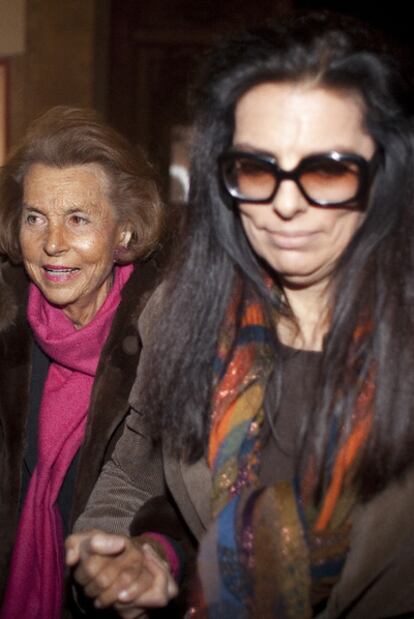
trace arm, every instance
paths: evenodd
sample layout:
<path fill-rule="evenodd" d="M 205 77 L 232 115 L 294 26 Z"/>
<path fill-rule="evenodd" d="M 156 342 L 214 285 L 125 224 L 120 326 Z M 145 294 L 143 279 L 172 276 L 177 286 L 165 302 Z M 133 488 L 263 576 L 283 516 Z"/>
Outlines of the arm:
<path fill-rule="evenodd" d="M 161 449 L 154 449 L 139 410 L 139 401 L 135 398 L 131 412 L 126 421 L 123 434 L 117 444 L 111 458 L 105 466 L 87 504 L 85 511 L 75 524 L 75 533 L 67 542 L 69 566 L 79 566 L 75 571 L 75 578 L 82 584 L 92 577 L 81 570 L 86 566 L 91 567 L 89 560 L 93 555 L 98 561 L 92 571 L 103 565 L 99 553 L 103 552 L 103 541 L 92 541 L 93 534 L 87 533 L 88 542 L 78 534 L 97 528 L 108 533 L 123 534 L 124 537 L 107 537 L 108 549 L 107 554 L 108 564 L 120 566 L 123 561 L 122 557 L 129 557 L 134 565 L 135 573 L 140 579 L 148 572 L 155 571 L 157 566 L 148 554 L 148 549 L 143 550 L 144 545 L 153 549 L 161 560 L 161 567 L 164 571 L 164 592 L 170 597 L 175 591 L 165 574 L 167 564 L 171 564 L 171 548 L 181 555 L 194 552 L 193 540 L 185 523 L 168 496 L 164 476 Z M 140 319 L 140 331 L 143 341 L 143 349 L 137 375 L 136 386 L 140 380 L 140 369 L 145 361 L 145 337 L 152 312 L 146 310 L 152 305 L 150 300 Z M 133 542 L 127 538 L 130 532 L 134 537 Z M 144 535 L 149 531 L 158 535 Z M 153 294 L 156 302 L 158 294 Z M 92 587 L 89 591 L 98 592 Z M 82 543 L 83 553 L 79 550 Z M 171 578 L 170 570 L 166 573 Z M 103 603 L 108 603 L 108 596 Z M 186 540 L 182 546 L 181 540 Z"/>
<path fill-rule="evenodd" d="M 139 399 L 135 395 L 139 390 L 140 381 L 145 380 L 145 374 L 142 369 L 146 362 L 146 353 L 151 344 L 147 342 L 151 329 L 151 321 L 160 296 L 160 288 L 158 288 L 146 305 L 139 318 L 138 330 L 142 346 L 135 383 L 131 393 L 132 407 L 124 425 L 123 433 L 115 446 L 110 460 L 104 465 L 97 483 L 88 500 L 85 510 L 75 523 L 74 532 L 97 528 L 113 533 L 128 534 L 131 521 L 142 505 L 152 497 L 165 494 L 166 486 L 164 478 L 161 448 L 154 448 L 140 409 Z"/>
<path fill-rule="evenodd" d="M 150 499 L 155 496 L 164 495 L 166 491 L 160 450 L 153 447 L 150 439 L 146 433 L 141 414 L 132 409 L 125 422 L 124 431 L 115 448 L 111 458 L 105 465 L 87 503 L 85 510 L 75 523 L 73 532 L 80 532 L 90 529 L 100 529 L 112 533 L 122 533 L 128 536 L 131 523 L 139 509 Z"/>
<path fill-rule="evenodd" d="M 132 410 L 126 422 L 124 432 L 115 449 L 112 457 L 105 466 L 84 512 L 75 524 L 74 533 L 66 542 L 67 554 L 67 564 L 74 569 L 75 580 L 83 587 L 87 595 L 94 598 L 96 607 L 104 607 L 114 604 L 118 611 L 126 611 L 125 618 L 133 617 L 131 605 L 164 606 L 176 592 L 176 586 L 169 569 L 167 558 L 161 544 L 144 536 L 129 538 L 129 528 L 140 507 L 153 496 L 165 494 L 165 485 L 162 470 L 162 460 L 159 450 L 154 449 L 144 430 L 140 414 Z"/>

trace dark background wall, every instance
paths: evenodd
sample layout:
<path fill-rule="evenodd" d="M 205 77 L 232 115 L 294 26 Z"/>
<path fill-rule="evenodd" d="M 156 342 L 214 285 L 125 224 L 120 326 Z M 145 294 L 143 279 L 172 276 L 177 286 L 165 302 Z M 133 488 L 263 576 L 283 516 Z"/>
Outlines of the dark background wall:
<path fill-rule="evenodd" d="M 106 113 L 111 122 L 138 143 L 142 144 L 159 167 L 162 177 L 167 179 L 167 171 L 170 159 L 171 129 L 176 125 L 185 125 L 188 121 L 187 93 L 198 64 L 205 51 L 215 39 L 228 32 L 278 19 L 280 15 L 299 9 L 316 9 L 325 8 L 353 14 L 385 30 L 402 41 L 410 42 L 412 38 L 409 2 L 404 3 L 397 0 L 382 5 L 364 0 L 328 0 L 317 2 L 310 0 L 224 0 L 220 1 L 166 0 L 154 0 L 150 3 L 137 2 L 133 0 L 113 0 L 111 5 L 110 60 L 107 88 Z"/>
<path fill-rule="evenodd" d="M 17 141 L 30 121 L 52 105 L 65 104 L 95 107 L 116 127 L 136 143 L 142 145 L 155 162 L 166 185 L 171 152 L 172 127 L 188 125 L 187 92 L 199 62 L 206 50 L 216 38 L 228 32 L 274 20 L 295 9 L 326 8 L 354 14 L 386 30 L 412 50 L 412 3 L 398 0 L 381 4 L 363 0 L 327 0 L 319 2 L 310 0 L 161 0 L 26 0 L 25 53 L 10 58 L 9 136 L 11 145 Z"/>

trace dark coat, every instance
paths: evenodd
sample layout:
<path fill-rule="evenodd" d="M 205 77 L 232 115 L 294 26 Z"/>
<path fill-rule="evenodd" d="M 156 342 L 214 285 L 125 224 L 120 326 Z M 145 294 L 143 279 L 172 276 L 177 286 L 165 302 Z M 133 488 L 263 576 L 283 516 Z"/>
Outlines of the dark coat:
<path fill-rule="evenodd" d="M 4 264 L 0 271 L 0 532 L 0 603 L 3 596 L 8 572 L 8 568 L 18 523 L 23 460 L 26 442 L 26 433 L 33 339 L 26 317 L 28 281 L 22 268 Z M 134 380 L 141 349 L 141 344 L 137 329 L 138 318 L 158 276 L 158 270 L 152 262 L 137 266 L 123 289 L 121 302 L 116 312 L 108 339 L 102 351 L 92 392 L 84 441 L 79 455 L 71 517 L 72 523 L 83 510 L 104 462 L 109 458 L 115 442 L 122 430 L 123 422 L 128 410 L 128 396 Z"/>
<path fill-rule="evenodd" d="M 158 531 L 179 539 L 180 531 L 176 536 L 170 522 L 174 520 L 164 511 L 160 522 L 159 496 L 168 496 L 190 534 L 198 541 L 206 533 L 211 520 L 210 506 L 211 484 L 211 472 L 203 458 L 192 465 L 170 456 L 167 451 L 153 449 L 151 438 L 141 412 L 141 382 L 146 379 L 146 354 L 154 309 L 159 301 L 159 293 L 155 293 L 140 317 L 139 330 L 143 344 L 143 349 L 136 382 L 130 394 L 131 412 L 126 421 L 123 434 L 91 496 L 88 505 L 74 527 L 77 532 L 96 527 L 108 531 L 142 533 L 146 530 Z M 331 592 L 326 609 L 317 615 L 317 619 L 406 619 L 414 617 L 414 466 L 411 466 L 401 480 L 392 483 L 368 502 L 357 505 L 354 509 L 350 548 L 340 579 Z M 171 617 L 168 607 L 164 616 Z"/>

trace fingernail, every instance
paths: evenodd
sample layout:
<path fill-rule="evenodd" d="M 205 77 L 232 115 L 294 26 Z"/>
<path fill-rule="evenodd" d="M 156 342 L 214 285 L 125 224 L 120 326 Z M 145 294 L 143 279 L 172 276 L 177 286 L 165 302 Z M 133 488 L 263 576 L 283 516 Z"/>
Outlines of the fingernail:
<path fill-rule="evenodd" d="M 129 594 L 128 590 L 123 590 L 118 593 L 118 596 L 117 596 L 120 601 L 128 601 L 129 599 Z"/>

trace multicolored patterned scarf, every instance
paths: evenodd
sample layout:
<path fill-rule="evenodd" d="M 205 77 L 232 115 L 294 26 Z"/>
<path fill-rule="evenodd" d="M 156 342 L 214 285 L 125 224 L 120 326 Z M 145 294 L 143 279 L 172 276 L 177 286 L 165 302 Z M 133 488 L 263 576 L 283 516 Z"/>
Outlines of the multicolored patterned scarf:
<path fill-rule="evenodd" d="M 272 341 L 270 325 L 254 292 L 247 290 L 238 280 L 219 338 L 217 361 L 217 381 L 214 395 L 212 425 L 209 446 L 209 462 L 213 476 L 212 505 L 213 523 L 202 542 L 199 558 L 199 573 L 204 599 L 197 617 L 251 619 L 305 619 L 312 617 L 315 606 L 327 599 L 332 588 L 339 577 L 348 551 L 351 524 L 350 513 L 357 499 L 352 479 L 371 426 L 373 393 L 372 380 L 367 381 L 361 390 L 348 428 L 338 428 L 333 421 L 328 443 L 328 481 L 319 500 L 315 502 L 316 475 L 315 454 L 310 454 L 301 478 L 265 487 L 260 485 L 259 472 L 266 386 L 274 366 L 276 352 Z M 361 337 L 360 329 L 353 337 L 356 344 Z"/>

